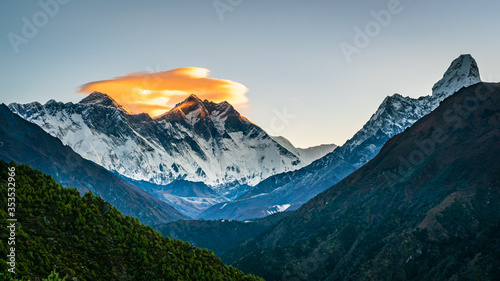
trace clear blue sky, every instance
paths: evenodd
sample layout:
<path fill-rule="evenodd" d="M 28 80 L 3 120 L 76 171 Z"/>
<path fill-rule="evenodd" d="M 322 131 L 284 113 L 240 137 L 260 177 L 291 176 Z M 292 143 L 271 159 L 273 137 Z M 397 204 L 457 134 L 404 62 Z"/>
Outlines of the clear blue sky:
<path fill-rule="evenodd" d="M 183 67 L 202 67 L 211 70 L 210 77 L 237 81 L 249 88 L 248 105 L 239 111 L 272 134 L 285 136 L 296 145 L 304 147 L 325 143 L 343 144 L 369 119 L 385 96 L 395 93 L 415 97 L 430 94 L 433 84 L 438 81 L 453 59 L 464 53 L 471 53 L 478 62 L 483 81 L 500 81 L 500 39 L 498 35 L 500 3 L 496 1 L 459 1 L 403 0 L 392 10 L 391 19 L 375 26 L 372 11 L 388 10 L 388 5 L 397 5 L 394 0 L 339 1 L 325 0 L 312 1 L 298 0 L 232 0 L 98 1 L 66 0 L 67 4 L 58 4 L 58 11 L 49 16 L 37 1 L 21 1 L 7 0 L 0 3 L 0 86 L 0 102 L 45 102 L 51 99 L 76 102 L 84 97 L 74 93 L 81 84 L 147 70 L 168 70 Z M 371 29 L 370 42 L 361 46 L 349 63 L 340 47 L 343 42 L 355 46 L 356 26 L 364 31 L 367 26 Z M 23 36 L 23 18 L 40 26 L 36 32 L 26 33 L 30 39 Z M 11 42 L 13 34 L 23 37 L 25 41 L 17 41 L 17 54 Z M 282 121 L 277 113 L 285 112 L 294 116 Z"/>

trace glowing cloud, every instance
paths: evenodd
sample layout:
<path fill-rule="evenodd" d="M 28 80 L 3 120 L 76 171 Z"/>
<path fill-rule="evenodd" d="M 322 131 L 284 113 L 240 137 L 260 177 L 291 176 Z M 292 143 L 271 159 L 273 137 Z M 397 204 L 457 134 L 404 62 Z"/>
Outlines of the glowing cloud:
<path fill-rule="evenodd" d="M 112 79 L 92 82 L 82 85 L 78 93 L 90 93 L 94 91 L 102 92 L 107 94 L 119 103 L 134 113 L 146 112 L 152 116 L 157 116 L 173 108 L 175 104 L 181 102 L 191 94 L 195 94 L 202 100 L 206 99 L 215 102 L 227 101 L 234 105 L 244 105 L 248 100 L 245 95 L 249 90 L 242 84 L 230 80 L 210 78 L 208 76 L 210 72 L 207 68 L 189 67 L 159 72 L 142 72 L 134 73 Z"/>

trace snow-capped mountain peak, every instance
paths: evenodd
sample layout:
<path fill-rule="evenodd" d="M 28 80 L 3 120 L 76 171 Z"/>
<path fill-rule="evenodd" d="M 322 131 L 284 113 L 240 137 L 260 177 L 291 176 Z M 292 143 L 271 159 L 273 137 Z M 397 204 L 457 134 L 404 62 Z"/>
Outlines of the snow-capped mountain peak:
<path fill-rule="evenodd" d="M 182 102 L 176 105 L 175 108 L 176 109 L 183 111 L 184 114 L 188 114 L 192 111 L 200 109 L 201 112 L 205 111 L 206 113 L 206 109 L 204 108 L 203 101 L 196 96 L 196 95 L 193 94 L 188 97 Z"/>
<path fill-rule="evenodd" d="M 454 93 L 464 87 L 467 87 L 481 82 L 479 71 L 477 64 L 474 58 L 469 54 L 463 54 L 453 61 L 443 76 L 443 78 L 434 85 L 432 89 L 432 96 L 445 96 L 442 99 Z"/>
<path fill-rule="evenodd" d="M 108 107 L 116 108 L 126 113 L 132 114 L 130 113 L 132 112 L 117 102 L 107 94 L 95 91 L 83 99 L 78 103 L 83 104 L 89 104 L 101 106 Z"/>
<path fill-rule="evenodd" d="M 351 151 L 366 140 L 379 133 L 382 133 L 390 137 L 401 132 L 412 124 L 438 107 L 439 103 L 447 97 L 453 94 L 462 88 L 470 86 L 481 82 L 478 67 L 474 58 L 468 54 L 463 54 L 454 60 L 444 74 L 442 79 L 437 82 L 433 87 L 433 92 L 431 96 L 424 96 L 417 99 L 403 96 L 397 93 L 391 96 L 387 96 L 383 101 L 377 110 L 361 130 L 350 140 L 344 145 Z M 375 154 L 370 153 L 368 159 L 374 158 Z"/>
<path fill-rule="evenodd" d="M 244 117 L 227 102 L 216 103 L 199 99 L 196 95 L 191 95 L 167 113 L 153 119 L 144 114 L 132 114 L 125 110 L 121 105 L 106 94 L 94 92 L 77 104 L 65 103 L 29 104 L 25 105 L 11 104 L 10 109 L 29 121 L 38 125 L 52 135 L 57 137 L 82 156 L 112 171 L 136 181 L 142 181 L 160 185 L 166 185 L 178 180 L 182 180 L 207 184 L 221 195 L 230 197 L 238 193 L 241 185 L 245 190 L 272 175 L 297 169 L 305 165 L 299 157 L 276 142 L 263 130 Z"/>
<path fill-rule="evenodd" d="M 209 118 L 209 113 L 205 107 L 203 102 L 196 95 L 192 94 L 183 101 L 177 104 L 174 108 L 159 116 L 155 119 L 162 120 L 172 120 L 179 121 L 189 119 L 192 121 L 196 120 L 197 121 L 203 120 Z"/>
<path fill-rule="evenodd" d="M 222 134 L 226 131 L 229 132 L 233 132 L 245 130 L 252 126 L 256 125 L 241 115 L 232 105 L 225 101 L 217 103 L 206 100 L 201 101 L 195 94 L 191 95 L 182 102 L 177 104 L 174 108 L 160 116 L 156 117 L 157 120 L 164 120 L 170 122 L 175 121 L 183 123 L 188 125 L 199 131 L 201 129 L 206 132 L 215 130 Z"/>

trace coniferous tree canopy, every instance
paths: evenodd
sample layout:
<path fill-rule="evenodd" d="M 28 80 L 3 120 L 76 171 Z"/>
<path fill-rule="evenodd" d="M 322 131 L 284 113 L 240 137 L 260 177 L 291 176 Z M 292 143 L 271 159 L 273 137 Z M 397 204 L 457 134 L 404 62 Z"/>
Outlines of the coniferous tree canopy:
<path fill-rule="evenodd" d="M 16 261 L 15 276 L 8 272 L 7 253 L 11 246 L 7 245 L 10 230 L 3 226 L 0 231 L 0 280 L 7 280 L 28 280 L 37 277 L 43 280 L 82 280 L 262 280 L 254 276 L 245 275 L 234 267 L 224 265 L 218 257 L 208 250 L 194 247 L 188 243 L 163 237 L 160 233 L 145 225 L 140 223 L 138 219 L 122 215 L 115 207 L 89 192 L 82 197 L 76 189 L 64 188 L 48 176 L 25 165 L 8 164 L 0 160 L 0 209 L 0 216 L 3 222 L 7 220 L 8 167 L 15 167 L 16 201 Z"/>

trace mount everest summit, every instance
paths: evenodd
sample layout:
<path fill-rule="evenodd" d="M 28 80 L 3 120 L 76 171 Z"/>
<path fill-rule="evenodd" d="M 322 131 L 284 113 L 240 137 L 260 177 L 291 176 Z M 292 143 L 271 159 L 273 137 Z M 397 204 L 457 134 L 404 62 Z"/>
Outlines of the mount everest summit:
<path fill-rule="evenodd" d="M 240 195 L 264 179 L 272 175 L 301 168 L 335 149 L 336 145 L 327 145 L 304 149 L 295 148 L 283 137 L 271 137 L 265 131 L 242 116 L 228 102 L 216 103 L 201 100 L 193 94 L 160 117 L 151 118 L 148 114 L 133 114 L 104 93 L 94 92 L 76 104 L 56 102 L 52 100 L 43 105 L 37 102 L 22 105 L 14 103 L 9 105 L 10 109 L 25 119 L 39 126 L 51 135 L 58 138 L 81 156 L 98 164 L 151 193 L 182 211 L 192 216 L 214 204 L 227 201 Z M 190 188 L 190 192 L 182 191 Z"/>

